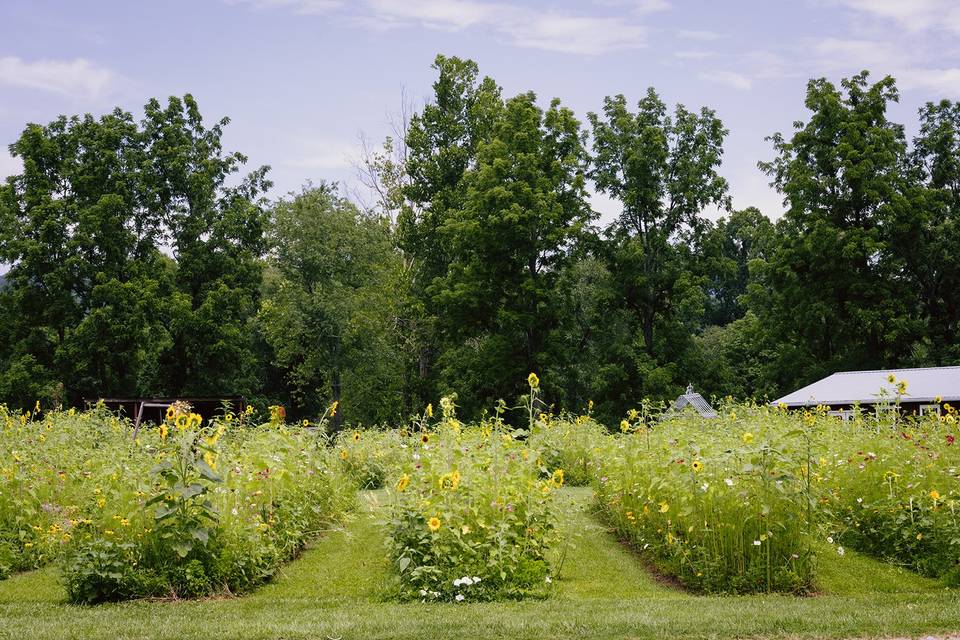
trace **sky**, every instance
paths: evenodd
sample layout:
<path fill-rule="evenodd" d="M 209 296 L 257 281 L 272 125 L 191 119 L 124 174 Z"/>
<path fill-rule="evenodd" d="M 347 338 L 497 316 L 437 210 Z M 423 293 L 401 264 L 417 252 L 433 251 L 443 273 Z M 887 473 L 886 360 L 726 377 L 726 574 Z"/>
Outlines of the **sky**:
<path fill-rule="evenodd" d="M 62 114 L 105 113 L 118 106 L 139 115 L 148 98 L 193 93 L 206 119 L 232 118 L 224 137 L 226 149 L 247 154 L 250 168 L 269 164 L 277 198 L 310 181 L 335 180 L 353 191 L 362 137 L 375 144 L 388 134 L 405 98 L 416 106 L 428 100 L 435 75 L 430 66 L 437 53 L 471 58 L 511 96 L 532 89 L 545 104 L 556 96 L 585 122 L 587 113 L 601 109 L 603 96 L 623 94 L 634 104 L 651 85 L 668 104 L 713 108 L 729 130 L 721 172 L 729 182 L 734 209 L 755 205 L 772 218 L 782 215 L 782 201 L 756 163 L 774 156 L 766 137 L 807 117 L 803 104 L 807 80 L 823 76 L 836 81 L 868 68 L 875 80 L 889 74 L 897 78 L 902 99 L 890 115 L 914 134 L 917 110 L 929 100 L 960 99 L 960 0 L 587 0 L 560 2 L 505 0 L 90 0 L 86 1 L 0 0 L 0 176 L 18 172 L 19 162 L 6 151 L 28 122 L 47 123 Z M 618 204 L 596 195 L 593 206 L 605 217 L 615 216 Z"/>

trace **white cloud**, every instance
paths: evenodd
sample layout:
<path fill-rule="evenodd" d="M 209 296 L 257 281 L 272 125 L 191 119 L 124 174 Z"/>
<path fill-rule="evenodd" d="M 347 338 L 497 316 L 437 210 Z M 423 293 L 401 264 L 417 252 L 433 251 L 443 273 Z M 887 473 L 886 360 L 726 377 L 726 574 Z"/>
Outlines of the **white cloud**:
<path fill-rule="evenodd" d="M 739 90 L 748 90 L 752 88 L 752 80 L 743 74 L 730 71 L 718 70 L 699 74 L 698 78 L 708 81 L 724 85 Z"/>
<path fill-rule="evenodd" d="M 852 67 L 873 69 L 886 67 L 902 59 L 888 44 L 872 40 L 829 38 L 812 41 L 812 51 L 819 57 L 822 64 L 829 67 L 836 68 L 841 67 L 845 69 Z"/>
<path fill-rule="evenodd" d="M 281 163 L 284 167 L 300 169 L 339 170 L 352 167 L 360 152 L 356 145 L 340 141 L 320 140 L 314 143 L 299 145 L 301 149 L 300 153 L 296 153 L 289 159 Z"/>
<path fill-rule="evenodd" d="M 343 7 L 343 2 L 340 0 L 224 0 L 229 4 L 245 4 L 253 7 L 257 9 L 292 9 L 295 13 L 303 15 L 318 15 L 325 14 Z"/>
<path fill-rule="evenodd" d="M 955 100 L 960 98 L 960 68 L 953 68 L 941 69 L 922 69 L 918 68 L 906 69 L 896 75 L 900 87 L 906 90 L 917 89 L 925 89 L 932 90 L 944 96 Z"/>
<path fill-rule="evenodd" d="M 11 175 L 18 174 L 22 171 L 22 163 L 20 159 L 10 156 L 6 150 L 0 150 L 0 182 L 4 182 L 6 177 Z"/>
<path fill-rule="evenodd" d="M 694 50 L 686 50 L 682 51 L 677 51 L 673 53 L 673 56 L 679 59 L 690 60 L 701 60 L 711 58 L 716 56 L 716 53 L 708 51 Z"/>
<path fill-rule="evenodd" d="M 449 31 L 459 31 L 471 28 L 485 28 L 508 38 L 516 46 L 577 54 L 596 55 L 612 51 L 640 48 L 646 45 L 647 30 L 645 26 L 619 17 L 589 16 L 555 11 L 536 11 L 525 7 L 473 0 L 367 0 L 371 15 L 364 17 L 362 24 L 376 27 L 377 21 L 384 24 L 380 27 L 419 26 Z M 666 3 L 642 3 L 649 11 Z"/>
<path fill-rule="evenodd" d="M 680 38 L 699 41 L 714 41 L 723 38 L 723 35 L 709 30 L 691 30 L 681 29 L 676 32 L 676 35 Z"/>
<path fill-rule="evenodd" d="M 914 32 L 932 29 L 944 29 L 960 33 L 960 4 L 953 0 L 836 0 L 837 3 L 857 11 L 867 13 L 877 18 L 896 22 L 901 27 Z"/>
<path fill-rule="evenodd" d="M 0 57 L 0 84 L 43 90 L 67 95 L 94 98 L 102 96 L 118 77 L 111 71 L 85 59 L 79 58 L 70 61 L 56 60 L 38 60 L 30 63 L 16 56 Z"/>

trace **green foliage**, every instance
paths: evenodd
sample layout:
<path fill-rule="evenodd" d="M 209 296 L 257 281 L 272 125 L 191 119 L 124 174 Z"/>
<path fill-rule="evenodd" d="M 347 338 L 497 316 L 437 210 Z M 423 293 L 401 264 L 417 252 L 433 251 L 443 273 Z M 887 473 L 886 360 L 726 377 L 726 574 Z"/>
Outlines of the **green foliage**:
<path fill-rule="evenodd" d="M 271 348 L 273 363 L 281 369 L 287 396 L 303 415 L 319 415 L 330 402 L 338 402 L 333 424 L 338 428 L 344 416 L 355 423 L 396 419 L 400 412 L 401 357 L 392 332 L 401 301 L 401 266 L 386 219 L 365 213 L 335 193 L 335 185 L 323 184 L 276 204 L 272 211 L 270 271 L 265 281 L 265 294 L 258 318 L 258 329 Z"/>
<path fill-rule="evenodd" d="M 515 438 L 513 431 L 497 418 L 466 427 L 454 418 L 452 401 L 447 397 L 442 420 L 429 426 L 427 416 L 415 423 L 406 440 L 406 456 L 393 478 L 393 496 L 388 523 L 390 557 L 398 575 L 397 596 L 402 600 L 445 601 L 498 600 L 547 595 L 553 567 L 548 553 L 554 540 L 553 488 L 563 484 L 563 470 L 547 480 L 539 479 L 540 467 L 536 454 Z"/>

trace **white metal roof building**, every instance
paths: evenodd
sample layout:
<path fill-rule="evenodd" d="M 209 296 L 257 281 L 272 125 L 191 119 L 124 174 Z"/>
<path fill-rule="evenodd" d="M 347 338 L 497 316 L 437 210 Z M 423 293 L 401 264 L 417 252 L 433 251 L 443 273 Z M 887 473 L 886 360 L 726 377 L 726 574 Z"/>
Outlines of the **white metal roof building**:
<path fill-rule="evenodd" d="M 822 405 L 834 407 L 875 404 L 879 402 L 889 403 L 897 397 L 896 383 L 888 382 L 891 375 L 897 380 L 907 382 L 906 393 L 900 395 L 900 405 L 926 405 L 938 402 L 960 402 L 960 366 L 944 367 L 838 372 L 784 396 L 770 403 L 774 405 L 782 404 L 792 408 Z"/>
<path fill-rule="evenodd" d="M 674 411 L 680 411 L 687 407 L 692 407 L 701 417 L 708 418 L 715 418 L 719 416 L 709 403 L 698 393 L 694 391 L 692 385 L 688 385 L 684 394 L 678 397 L 672 407 Z"/>

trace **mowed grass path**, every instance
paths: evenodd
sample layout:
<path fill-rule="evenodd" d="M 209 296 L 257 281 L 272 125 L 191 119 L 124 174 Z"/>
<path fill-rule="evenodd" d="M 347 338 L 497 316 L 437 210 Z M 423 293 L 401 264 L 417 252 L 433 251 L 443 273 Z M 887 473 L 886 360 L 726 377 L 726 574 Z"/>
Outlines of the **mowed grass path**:
<path fill-rule="evenodd" d="M 919 636 L 960 631 L 960 592 L 850 552 L 841 558 L 824 551 L 820 569 L 822 595 L 803 598 L 780 596 L 712 597 L 690 595 L 653 579 L 640 562 L 590 515 L 590 490 L 570 488 L 560 491 L 565 524 L 570 541 L 552 598 L 542 601 L 489 604 L 399 604 L 381 601 L 382 586 L 391 578 L 384 556 L 383 533 L 379 524 L 381 492 L 365 492 L 361 501 L 364 507 L 344 528 L 327 534 L 300 558 L 285 568 L 274 582 L 245 597 L 197 602 L 138 602 L 82 607 L 64 604 L 65 595 L 54 569 L 31 572 L 0 582 L 0 638 L 425 638 L 485 638 L 842 637 Z"/>

